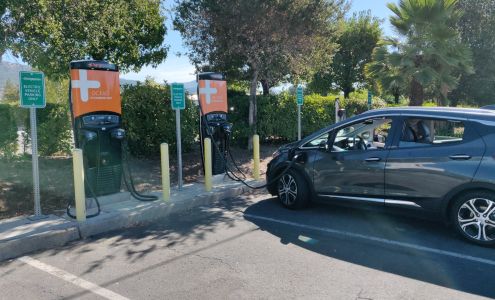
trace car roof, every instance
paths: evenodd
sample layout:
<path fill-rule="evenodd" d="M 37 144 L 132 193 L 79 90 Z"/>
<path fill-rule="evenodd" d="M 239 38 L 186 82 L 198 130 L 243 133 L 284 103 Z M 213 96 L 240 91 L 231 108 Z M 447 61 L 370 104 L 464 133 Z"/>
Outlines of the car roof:
<path fill-rule="evenodd" d="M 492 121 L 495 120 L 495 111 L 491 110 L 475 108 L 468 108 L 446 107 L 390 107 L 392 108 L 387 108 L 372 110 L 365 112 L 359 116 L 363 116 L 370 115 L 368 116 L 381 115 L 416 115 L 437 116 L 458 118 L 462 118 L 484 120 L 488 120 Z"/>

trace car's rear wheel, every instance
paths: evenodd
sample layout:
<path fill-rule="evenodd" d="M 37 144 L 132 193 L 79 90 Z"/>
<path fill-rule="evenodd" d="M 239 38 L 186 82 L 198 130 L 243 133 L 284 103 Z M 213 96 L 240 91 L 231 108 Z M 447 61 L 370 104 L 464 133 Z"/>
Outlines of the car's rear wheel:
<path fill-rule="evenodd" d="M 280 177 L 277 184 L 277 191 L 278 197 L 281 203 L 286 207 L 290 209 L 299 209 L 305 207 L 309 204 L 309 198 L 308 187 L 306 182 L 304 178 L 297 172 L 293 170 L 288 170 L 285 174 Z"/>
<path fill-rule="evenodd" d="M 472 242 L 482 245 L 495 245 L 495 193 L 487 191 L 473 191 L 464 194 L 457 198 L 455 201 L 451 211 L 451 219 L 454 224 L 456 229 L 463 237 Z"/>

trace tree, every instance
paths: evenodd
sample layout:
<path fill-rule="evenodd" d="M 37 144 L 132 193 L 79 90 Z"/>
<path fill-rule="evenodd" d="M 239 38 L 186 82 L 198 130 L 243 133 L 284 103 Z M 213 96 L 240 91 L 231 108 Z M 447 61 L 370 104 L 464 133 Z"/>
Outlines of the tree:
<path fill-rule="evenodd" d="M 458 7 L 463 13 L 457 24 L 460 32 L 462 41 L 469 47 L 473 55 L 473 66 L 476 73 L 470 74 L 463 74 L 456 90 L 452 92 L 452 96 L 457 100 L 461 100 L 470 104 L 481 105 L 491 104 L 495 103 L 495 5 L 495 1 L 491 0 L 459 0 Z"/>
<path fill-rule="evenodd" d="M 323 82 L 331 82 L 332 86 L 327 86 L 327 91 L 331 89 L 338 89 L 344 92 L 344 97 L 349 99 L 349 94 L 354 91 L 356 87 L 362 87 L 366 84 L 364 73 L 364 67 L 371 59 L 371 54 L 381 37 L 380 20 L 372 16 L 370 11 L 363 11 L 358 14 L 356 13 L 344 23 L 344 30 L 338 41 L 339 49 L 333 58 L 329 70 L 323 71 L 323 74 L 319 74 L 313 79 L 323 79 Z"/>
<path fill-rule="evenodd" d="M 401 0 L 398 5 L 391 3 L 387 5 L 394 15 L 389 20 L 401 37 L 397 39 L 388 39 L 385 44 L 389 50 L 387 60 L 390 64 L 390 68 L 394 70 L 403 77 L 404 81 L 408 83 L 410 100 L 410 105 L 422 105 L 425 98 L 425 91 L 430 90 L 441 99 L 441 103 L 445 104 L 449 92 L 457 85 L 460 72 L 472 73 L 470 50 L 460 41 L 460 37 L 455 25 L 461 14 L 456 5 L 457 0 Z"/>
<path fill-rule="evenodd" d="M 46 85 L 46 102 L 49 103 L 60 104 L 68 106 L 69 79 L 65 78 L 57 80 L 53 80 L 49 78 L 45 81 Z"/>
<path fill-rule="evenodd" d="M 4 1 L 0 1 L 0 62 L 2 62 L 2 56 L 5 51 L 6 51 L 7 47 L 7 29 L 5 25 L 5 21 L 4 16 L 5 18 L 8 2 L 7 0 L 2 0 Z"/>
<path fill-rule="evenodd" d="M 327 60 L 334 52 L 335 44 L 332 38 L 336 36 L 339 22 L 344 11 L 343 0 L 254 0 L 250 1 L 238 0 L 182 0 L 177 3 L 174 25 L 181 34 L 189 49 L 188 56 L 199 71 L 206 66 L 220 67 L 217 71 L 237 69 L 250 77 L 250 88 L 249 123 L 252 133 L 256 133 L 256 91 L 260 79 L 269 80 L 278 79 L 282 76 L 289 75 L 295 78 L 306 76 L 318 65 Z"/>
<path fill-rule="evenodd" d="M 383 91 L 393 96 L 395 104 L 399 104 L 400 96 L 406 93 L 407 89 L 407 84 L 399 66 L 394 64 L 393 60 L 390 59 L 394 56 L 389 55 L 388 49 L 386 45 L 381 45 L 373 50 L 372 57 L 372 61 L 365 66 L 365 73 L 367 78 L 371 78 L 378 83 Z"/>
<path fill-rule="evenodd" d="M 33 67 L 44 71 L 47 75 L 56 77 L 67 74 L 68 65 L 71 60 L 86 59 L 108 60 L 119 65 L 122 70 L 127 71 L 131 70 L 136 71 L 146 64 L 157 65 L 166 58 L 168 48 L 163 43 L 166 30 L 164 23 L 164 17 L 160 12 L 160 0 L 117 0 L 107 1 L 85 0 L 75 1 L 53 0 L 6 0 L 6 6 L 3 12 L 0 4 L 1 21 L 0 36 L 3 30 L 4 38 L 0 47 L 0 55 L 8 48 L 17 56 L 21 56 L 23 60 Z"/>
<path fill-rule="evenodd" d="M 14 105 L 18 105 L 19 101 L 19 87 L 18 85 L 13 83 L 9 80 L 7 80 L 4 89 L 2 100 L 4 103 Z"/>

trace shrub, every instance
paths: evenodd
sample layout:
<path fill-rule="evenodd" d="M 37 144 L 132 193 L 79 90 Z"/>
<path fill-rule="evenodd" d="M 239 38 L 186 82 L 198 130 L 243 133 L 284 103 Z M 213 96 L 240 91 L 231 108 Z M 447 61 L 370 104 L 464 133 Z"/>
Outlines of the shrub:
<path fill-rule="evenodd" d="M 176 144 L 175 137 L 175 113 L 170 106 L 170 92 L 169 87 L 162 86 L 147 80 L 144 84 L 125 87 L 122 95 L 123 101 L 123 119 L 129 142 L 130 149 L 133 155 L 142 156 L 158 155 L 160 142 L 168 142 L 173 150 Z M 297 106 L 295 96 L 288 93 L 282 93 L 278 95 L 257 96 L 257 132 L 265 142 L 285 142 L 297 139 Z M 302 135 L 307 135 L 333 123 L 335 115 L 334 105 L 335 96 L 324 96 L 314 94 L 305 96 L 305 102 L 302 108 Z M 229 121 L 234 124 L 232 138 L 232 143 L 242 146 L 246 146 L 250 131 L 248 124 L 249 98 L 243 91 L 235 90 L 228 90 L 229 109 Z M 186 109 L 181 112 L 182 134 L 182 141 L 184 152 L 190 150 L 191 146 L 198 142 L 198 121 L 199 112 L 198 107 L 188 101 Z M 367 99 L 350 98 L 343 101 L 348 117 L 367 110 Z M 373 108 L 385 107 L 386 103 L 375 96 L 373 103 Z"/>
<path fill-rule="evenodd" d="M 424 101 L 422 105 L 424 107 L 436 107 L 438 106 L 436 102 L 432 101 Z"/>
<path fill-rule="evenodd" d="M 247 139 L 250 132 L 248 122 L 249 97 L 243 92 L 228 90 L 228 103 L 230 110 L 228 118 L 229 122 L 233 123 L 232 142 L 238 145 L 247 145 Z"/>
<path fill-rule="evenodd" d="M 0 104 L 0 128 L 2 128 L 0 131 L 0 156 L 7 158 L 11 158 L 16 155 L 17 147 L 17 129 L 14 112 L 14 108 L 7 104 Z"/>
<path fill-rule="evenodd" d="M 297 139 L 297 106 L 295 96 L 287 93 L 283 93 L 276 96 L 265 97 L 261 97 L 261 101 L 258 102 L 258 133 L 266 139 L 287 141 Z M 302 135 L 304 136 L 333 123 L 335 114 L 334 105 L 334 97 L 327 96 L 327 97 L 314 94 L 305 96 L 304 104 L 301 109 L 301 119 Z"/>
<path fill-rule="evenodd" d="M 266 141 L 272 142 L 277 141 L 283 142 L 297 139 L 297 106 L 295 96 L 288 93 L 282 93 L 278 95 L 257 96 L 257 133 Z M 301 113 L 302 136 L 308 135 L 335 122 L 335 96 L 322 96 L 317 94 L 305 95 L 304 103 Z M 248 123 L 249 96 L 241 92 L 229 91 L 229 104 L 233 109 L 229 115 L 229 120 L 234 123 L 233 134 L 233 142 L 244 147 L 247 143 L 247 139 L 250 133 Z M 352 98 L 342 101 L 344 107 L 347 111 L 347 117 L 367 111 L 367 99 L 362 99 Z M 377 97 L 374 97 L 372 108 L 381 108 L 386 106 L 386 102 Z"/>
<path fill-rule="evenodd" d="M 59 153 L 64 154 L 69 154 L 72 147 L 72 128 L 68 106 L 64 104 L 47 103 L 45 108 L 39 109 L 36 110 L 37 116 L 37 126 L 38 148 L 39 154 L 42 156 L 48 156 Z M 30 140 L 31 138 L 30 123 L 29 114 L 26 120 L 26 130 Z"/>
<path fill-rule="evenodd" d="M 131 153 L 137 156 L 159 156 L 160 144 L 166 142 L 171 146 L 171 151 L 175 151 L 176 145 L 175 111 L 171 109 L 170 96 L 170 90 L 168 86 L 161 86 L 151 81 L 147 81 L 143 84 L 139 84 L 134 86 L 126 86 L 123 91 L 122 95 L 123 105 L 123 112 L 122 114 L 124 127 L 126 131 Z M 197 140 L 199 123 L 198 122 L 198 108 L 190 101 L 186 101 L 186 109 L 181 111 L 181 134 L 183 151 L 186 153 Z"/>
<path fill-rule="evenodd" d="M 303 109 L 302 110 L 302 125 L 303 127 L 302 132 L 303 136 L 310 134 L 322 128 L 330 125 L 335 122 L 335 96 L 327 96 L 325 97 L 317 94 L 305 96 Z"/>
<path fill-rule="evenodd" d="M 352 98 L 344 99 L 343 104 L 344 108 L 346 109 L 346 113 L 347 117 L 350 117 L 355 115 L 360 114 L 368 110 L 368 104 L 367 99 L 363 98 L 358 98 L 350 97 Z M 372 109 L 374 109 L 383 108 L 387 106 L 387 103 L 383 100 L 382 99 L 377 97 L 373 97 L 372 105 Z"/>

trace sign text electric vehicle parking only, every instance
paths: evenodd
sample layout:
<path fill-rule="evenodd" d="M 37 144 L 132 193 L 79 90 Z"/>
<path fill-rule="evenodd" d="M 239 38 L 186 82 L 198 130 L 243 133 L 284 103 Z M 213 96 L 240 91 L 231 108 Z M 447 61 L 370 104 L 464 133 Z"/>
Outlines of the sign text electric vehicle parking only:
<path fill-rule="evenodd" d="M 41 72 L 19 71 L 20 86 L 19 84 L 20 92 L 20 106 L 26 108 L 43 108 L 46 106 L 45 93 L 45 85 L 44 74 Z"/>
<path fill-rule="evenodd" d="M 172 83 L 171 86 L 171 101 L 172 109 L 177 110 L 185 109 L 185 99 L 184 84 L 180 83 Z"/>
<path fill-rule="evenodd" d="M 297 105 L 302 106 L 304 101 L 304 97 L 303 88 L 302 86 L 298 86 L 297 89 L 296 93 L 297 95 Z"/>

